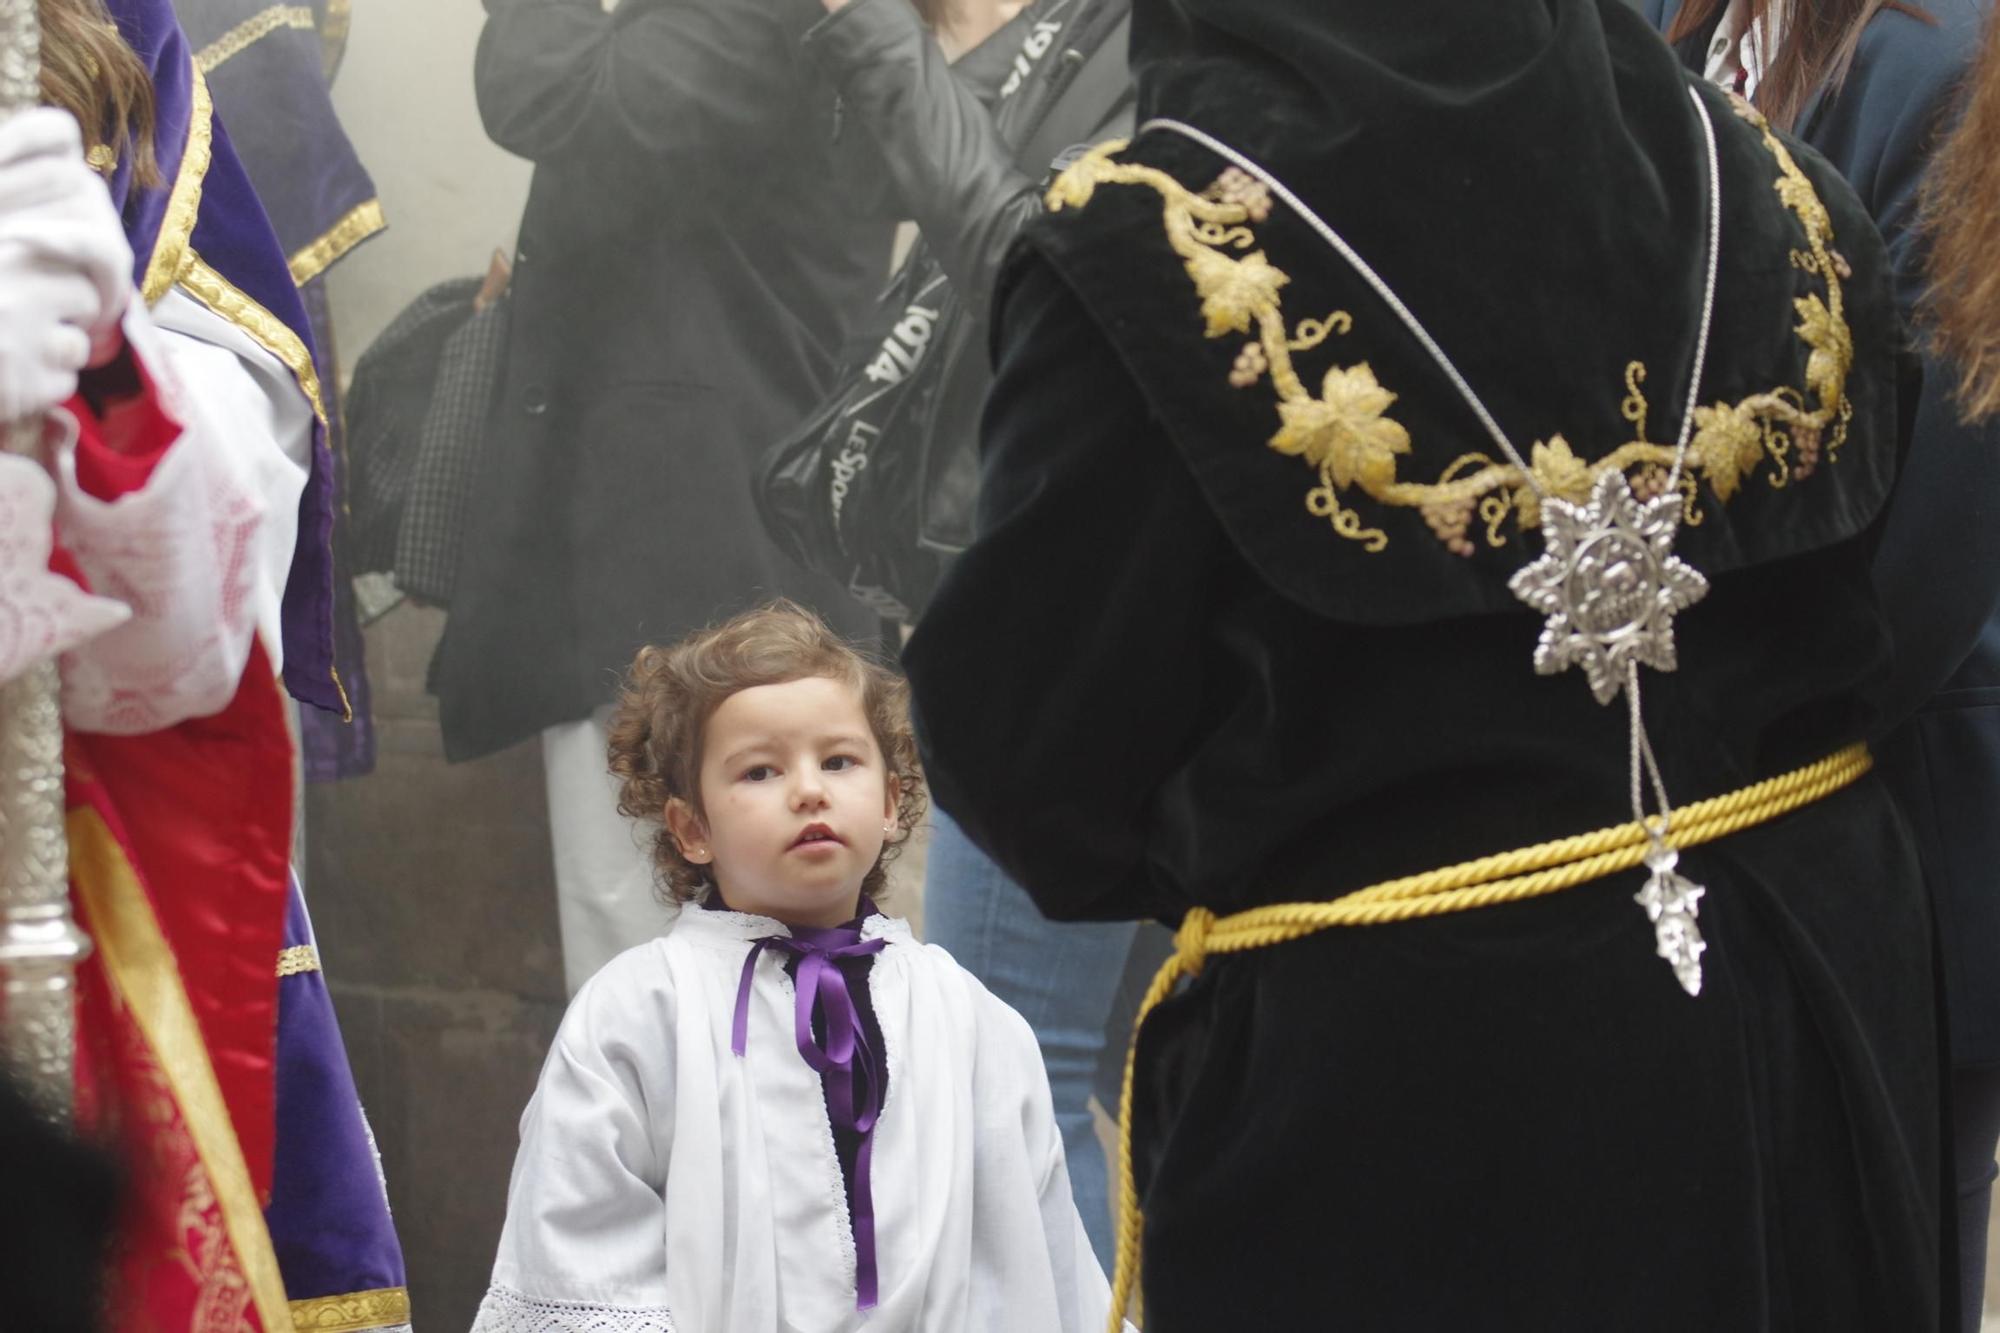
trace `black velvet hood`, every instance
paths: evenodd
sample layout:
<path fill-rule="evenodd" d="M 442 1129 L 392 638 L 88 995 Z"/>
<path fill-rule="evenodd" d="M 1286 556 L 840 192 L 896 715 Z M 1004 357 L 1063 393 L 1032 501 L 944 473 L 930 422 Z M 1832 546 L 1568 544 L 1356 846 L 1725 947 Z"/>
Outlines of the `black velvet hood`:
<path fill-rule="evenodd" d="M 1244 555 L 1279 591 L 1320 614 L 1378 624 L 1522 608 L 1506 590 L 1507 575 L 1540 552 L 1538 503 L 1427 354 L 1358 275 L 1282 200 L 1264 199 L 1209 149 L 1144 122 L 1169 117 L 1212 134 L 1277 177 L 1346 238 L 1431 331 L 1553 494 L 1586 499 L 1593 474 L 1615 466 L 1642 492 L 1663 482 L 1690 390 L 1707 250 L 1706 146 L 1689 88 L 1703 98 L 1718 139 L 1722 212 L 1719 288 L 1678 551 L 1711 576 L 1817 547 L 1859 532 L 1879 510 L 1895 470 L 1897 330 L 1880 240 L 1852 192 L 1820 158 L 1685 72 L 1655 33 L 1620 0 L 1410 0 L 1392 7 L 1358 0 L 1136 0 L 1133 45 L 1142 130 L 1129 149 L 1087 157 L 1058 182 L 1024 248 L 1052 262 L 1100 322 Z M 1274 327 L 1291 347 L 1271 357 Z"/>

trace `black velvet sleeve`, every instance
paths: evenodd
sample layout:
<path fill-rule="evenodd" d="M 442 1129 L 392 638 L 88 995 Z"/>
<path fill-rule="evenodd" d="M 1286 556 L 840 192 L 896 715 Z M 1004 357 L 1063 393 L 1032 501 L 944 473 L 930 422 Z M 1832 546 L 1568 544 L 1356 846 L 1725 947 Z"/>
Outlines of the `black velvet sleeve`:
<path fill-rule="evenodd" d="M 608 174 L 631 174 L 637 166 L 652 180 L 667 172 L 710 173 L 733 153 L 752 154 L 791 124 L 796 75 L 793 40 L 781 0 L 624 0 L 608 14 L 596 0 L 485 0 L 489 14 L 475 57 L 475 92 L 484 124 L 494 143 L 538 163 L 559 159 L 589 162 Z"/>
<path fill-rule="evenodd" d="M 1899 722 L 1943 687 L 1970 655 L 2000 604 L 2000 527 L 1994 521 L 2000 494 L 2000 422 L 1973 427 L 1960 421 L 1950 396 L 1957 369 L 1924 354 L 1920 387 L 1907 376 L 1909 439 L 1873 572 L 1895 644 L 1894 668 L 1880 703 L 1883 726 Z M 1971 6 L 1941 6 L 1936 25 L 1887 12 L 1872 22 L 1854 74 L 1813 134 L 1860 195 L 1882 234 L 1892 260 L 1897 306 L 1919 344 L 1923 339 L 1927 238 L 1921 224 L 1921 186 L 1933 149 L 1958 110 L 1962 79 L 1978 34 Z"/>
<path fill-rule="evenodd" d="M 1899 723 L 1945 685 L 1973 651 L 1984 628 L 2000 609 L 2000 458 L 2000 419 L 1975 426 L 1959 421 L 1951 395 L 1951 368 L 1931 362 L 1924 364 L 1921 388 L 1905 390 L 1916 394 L 1910 448 L 1906 450 L 1873 566 L 1873 577 L 1894 646 L 1894 665 L 1878 701 L 1879 732 Z"/>
<path fill-rule="evenodd" d="M 1022 226 L 1041 212 L 1040 183 L 1019 170 L 995 125 L 992 109 L 955 73 L 907 0 L 855 0 L 807 34 L 807 51 L 840 91 L 846 120 L 843 131 L 864 134 L 872 141 L 904 212 L 915 221 L 956 289 L 981 312 L 1009 245 Z"/>
<path fill-rule="evenodd" d="M 986 412 L 978 537 L 954 568 L 906 652 L 933 796 L 1055 919 L 1176 916 L 1182 905 L 1149 862 L 1149 812 L 1158 789 L 1200 739 L 1204 668 L 1198 642 L 1222 585 L 1240 561 L 1091 316 L 1045 262 L 1029 257 L 1003 278 L 997 313 L 997 381 Z"/>

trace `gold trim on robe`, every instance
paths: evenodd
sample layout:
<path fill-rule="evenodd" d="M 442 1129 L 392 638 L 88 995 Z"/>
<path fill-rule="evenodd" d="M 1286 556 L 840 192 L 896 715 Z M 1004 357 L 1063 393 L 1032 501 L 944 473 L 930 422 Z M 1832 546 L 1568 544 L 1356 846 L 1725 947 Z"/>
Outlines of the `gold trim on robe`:
<path fill-rule="evenodd" d="M 205 79 L 197 65 L 192 72 L 192 96 L 189 127 L 179 167 L 170 195 L 167 209 L 141 284 L 141 296 L 148 306 L 156 304 L 178 280 L 188 254 L 199 211 L 203 182 L 212 158 L 213 105 Z"/>
<path fill-rule="evenodd" d="M 292 278 L 296 285 L 302 286 L 318 276 L 355 246 L 384 229 L 386 221 L 379 199 L 370 199 L 353 208 L 317 239 L 293 254 L 288 262 Z"/>
<path fill-rule="evenodd" d="M 308 5 L 276 5 L 261 11 L 236 25 L 196 54 L 195 63 L 198 70 L 207 73 L 274 32 L 284 29 L 315 31 L 317 26 L 313 9 Z"/>
<path fill-rule="evenodd" d="M 67 823 L 73 886 L 84 909 L 106 978 L 124 1001 L 164 1075 L 216 1196 L 229 1241 L 248 1281 L 252 1300 L 265 1333 L 292 1333 L 294 1325 L 275 1251 L 226 1105 L 173 954 L 135 872 L 101 816 L 92 809 L 71 809 Z"/>
<path fill-rule="evenodd" d="M 331 83 L 343 56 L 351 24 L 351 0 L 327 0 L 321 32 L 323 48 L 323 67 L 326 79 Z"/>
<path fill-rule="evenodd" d="M 411 1323 L 410 1302 L 406 1288 L 396 1287 L 291 1302 L 292 1322 L 298 1333 L 358 1333 Z"/>
<path fill-rule="evenodd" d="M 294 375 L 322 426 L 328 424 L 320 382 L 307 347 L 296 332 L 200 258 L 191 248 L 185 255 L 178 284 L 202 304 L 243 331 L 273 355 Z"/>
<path fill-rule="evenodd" d="M 290 976 L 321 971 L 321 962 L 315 946 L 311 944 L 286 947 L 279 953 L 275 975 L 281 979 Z"/>

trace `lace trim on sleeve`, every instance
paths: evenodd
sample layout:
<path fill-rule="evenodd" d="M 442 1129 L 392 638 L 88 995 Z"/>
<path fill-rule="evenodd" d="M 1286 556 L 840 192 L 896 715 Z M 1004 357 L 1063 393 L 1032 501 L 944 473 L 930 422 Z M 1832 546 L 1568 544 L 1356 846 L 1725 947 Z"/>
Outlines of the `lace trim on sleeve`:
<path fill-rule="evenodd" d="M 63 703 L 66 721 L 80 730 L 121 734 L 146 732 L 221 710 L 235 694 L 255 627 L 251 563 L 262 503 L 204 451 L 213 446 L 189 430 L 165 453 L 144 488 L 107 503 L 86 495 L 76 483 L 74 454 L 60 455 L 58 524 L 64 544 L 97 593 L 130 607 L 131 619 L 63 656 Z"/>
<path fill-rule="evenodd" d="M 485 1296 L 474 1322 L 472 1333 L 677 1333 L 669 1310 L 664 1306 L 636 1307 L 532 1298 L 513 1288 L 494 1284 Z"/>
<path fill-rule="evenodd" d="M 9 681 L 47 658 L 70 651 L 131 618 L 129 608 L 113 600 L 84 592 L 75 582 L 49 569 L 57 488 L 41 465 L 30 458 L 0 453 L 0 684 Z"/>

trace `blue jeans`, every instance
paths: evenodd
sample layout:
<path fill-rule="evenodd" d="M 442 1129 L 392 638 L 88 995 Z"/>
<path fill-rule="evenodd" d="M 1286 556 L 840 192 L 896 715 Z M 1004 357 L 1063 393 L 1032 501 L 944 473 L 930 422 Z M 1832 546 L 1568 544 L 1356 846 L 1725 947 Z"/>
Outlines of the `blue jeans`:
<path fill-rule="evenodd" d="M 1115 1116 L 1131 1019 L 1155 968 L 1171 949 L 1171 937 L 1163 928 L 1131 922 L 1054 923 L 1043 917 L 1025 892 L 975 846 L 947 815 L 933 808 L 933 830 L 927 857 L 924 908 L 927 941 L 943 946 L 953 958 L 1026 1019 L 1040 1043 L 1076 1203 L 1094 1251 L 1108 1270 L 1114 1258 L 1106 1160 L 1095 1132 L 1090 1102 L 1093 1092 Z"/>

